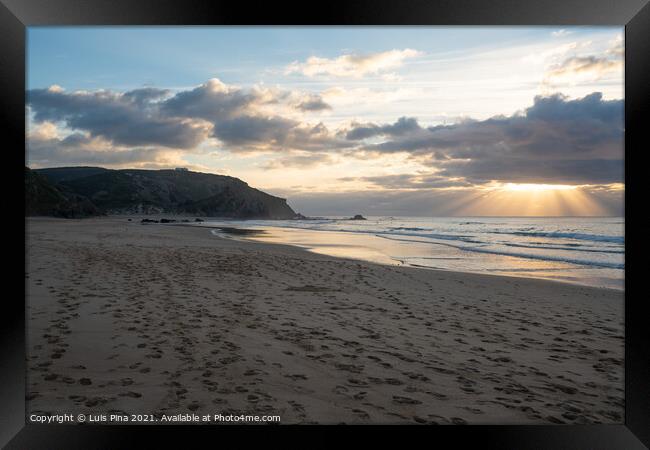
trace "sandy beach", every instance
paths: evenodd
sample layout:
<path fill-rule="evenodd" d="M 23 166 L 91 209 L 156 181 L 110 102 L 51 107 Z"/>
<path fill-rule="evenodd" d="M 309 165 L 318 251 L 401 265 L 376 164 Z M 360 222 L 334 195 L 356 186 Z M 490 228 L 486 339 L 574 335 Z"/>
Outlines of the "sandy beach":
<path fill-rule="evenodd" d="M 40 413 L 242 414 L 279 414 L 282 423 L 362 424 L 547 424 L 622 423 L 624 408 L 623 375 L 624 365 L 623 292 L 547 281 L 390 266 L 326 256 L 287 246 L 219 238 L 205 228 L 138 223 L 140 218 L 113 217 L 78 220 L 27 218 L 27 414 Z"/>

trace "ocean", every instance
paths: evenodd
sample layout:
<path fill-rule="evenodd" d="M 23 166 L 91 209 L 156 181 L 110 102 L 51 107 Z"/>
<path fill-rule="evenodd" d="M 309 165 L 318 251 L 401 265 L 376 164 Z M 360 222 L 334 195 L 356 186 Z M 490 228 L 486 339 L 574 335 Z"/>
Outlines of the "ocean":
<path fill-rule="evenodd" d="M 213 232 L 233 238 L 294 245 L 322 254 L 359 259 L 380 263 L 435 269 L 548 279 L 592 286 L 620 289 L 624 288 L 625 246 L 623 218 L 511 217 L 455 217 L 451 218 L 431 217 L 369 217 L 365 220 L 347 220 L 341 217 L 329 217 L 315 220 L 207 220 L 203 225 L 216 227 L 221 226 L 258 230 L 262 233 L 236 236 L 214 230 Z"/>

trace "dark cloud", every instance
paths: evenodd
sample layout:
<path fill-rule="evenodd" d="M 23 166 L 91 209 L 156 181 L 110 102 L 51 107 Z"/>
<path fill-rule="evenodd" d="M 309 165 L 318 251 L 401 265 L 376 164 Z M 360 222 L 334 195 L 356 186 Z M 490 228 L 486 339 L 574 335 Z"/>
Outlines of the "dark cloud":
<path fill-rule="evenodd" d="M 559 94 L 545 97 L 535 97 L 532 107 L 510 116 L 498 116 L 485 120 L 467 120 L 451 125 L 424 127 L 413 117 L 402 117 L 392 124 L 353 123 L 350 129 L 330 130 L 322 123 L 312 125 L 268 111 L 267 105 L 278 103 L 281 107 L 316 110 L 328 107 L 320 96 L 265 88 L 243 89 L 226 85 L 218 80 L 210 80 L 199 87 L 175 93 L 158 88 L 141 88 L 122 93 L 108 91 L 88 92 L 66 92 L 59 88 L 29 90 L 26 100 L 36 122 L 61 122 L 77 133 L 62 141 L 49 143 L 65 158 L 64 146 L 79 152 L 83 145 L 71 141 L 82 136 L 90 140 L 99 138 L 117 149 L 140 148 L 197 149 L 198 145 L 210 137 L 216 138 L 230 151 L 260 150 L 282 152 L 285 159 L 278 158 L 276 164 L 308 165 L 319 157 L 295 157 L 295 152 L 332 153 L 367 158 L 394 152 L 405 152 L 418 162 L 433 168 L 434 176 L 417 175 L 399 178 L 367 178 L 363 181 L 390 188 L 421 189 L 492 181 L 585 184 L 621 182 L 623 178 L 623 100 L 604 100 L 599 92 L 573 101 Z M 380 137 L 383 141 L 372 145 L 365 139 Z M 96 150 L 86 147 L 90 156 Z M 140 150 L 139 156 L 146 156 L 146 150 Z"/>
<path fill-rule="evenodd" d="M 518 183 L 530 183 L 581 184 L 604 183 L 619 183 L 623 181 L 624 175 L 624 165 L 622 160 L 605 159 L 583 160 L 569 160 L 561 159 L 539 160 L 520 159 L 512 158 L 486 158 L 468 161 L 454 161 L 444 164 L 440 172 L 441 176 L 462 177 L 475 183 L 495 181 Z"/>
<path fill-rule="evenodd" d="M 324 101 L 319 95 L 313 95 L 308 98 L 298 103 L 296 107 L 300 110 L 305 111 L 319 111 L 331 109 L 331 106 Z"/>
<path fill-rule="evenodd" d="M 206 130 L 187 121 L 161 115 L 156 104 L 151 101 L 164 95 L 164 91 L 148 89 L 140 89 L 122 94 L 105 91 L 93 92 L 77 92 L 69 93 L 60 90 L 46 89 L 34 89 L 27 92 L 27 103 L 33 112 L 35 121 L 65 122 L 69 128 L 88 132 L 91 136 L 105 138 L 117 144 L 131 146 L 160 146 L 185 149 L 195 147 L 206 138 Z"/>
<path fill-rule="evenodd" d="M 124 98 L 133 102 L 141 106 L 146 106 L 147 103 L 164 98 L 170 94 L 170 91 L 166 89 L 161 89 L 149 87 L 145 88 L 141 88 L 129 91 L 124 94 Z"/>
<path fill-rule="evenodd" d="M 108 148 L 97 140 L 78 133 L 74 133 L 62 139 L 56 138 L 49 138 L 45 139 L 32 137 L 28 140 L 27 155 L 31 165 L 46 167 L 64 164 L 71 165 L 92 164 L 108 166 L 128 164 L 139 165 L 143 163 L 151 163 L 157 160 L 165 151 L 159 148 L 139 148 L 117 149 L 113 147 Z"/>
<path fill-rule="evenodd" d="M 307 126 L 297 121 L 265 112 L 261 106 L 284 103 L 289 108 L 314 111 L 330 108 L 319 95 L 313 94 L 308 95 L 275 89 L 258 88 L 247 90 L 226 85 L 215 78 L 198 87 L 171 95 L 170 91 L 156 88 L 142 88 L 122 93 L 108 91 L 88 92 L 84 91 L 66 92 L 58 88 L 28 90 L 27 103 L 33 113 L 35 122 L 63 122 L 68 128 L 87 133 L 92 137 L 100 137 L 120 146 L 164 147 L 178 149 L 193 149 L 210 136 L 215 137 L 235 151 L 239 145 L 266 147 L 270 150 L 340 148 L 343 141 L 332 134 L 321 124 L 315 126 Z"/>
<path fill-rule="evenodd" d="M 353 128 L 345 135 L 348 140 L 361 140 L 371 137 L 383 135 L 394 136 L 401 136 L 407 133 L 414 132 L 422 129 L 415 118 L 400 117 L 395 124 L 391 124 L 379 126 L 374 124 L 368 124 L 364 125 L 358 124 L 354 124 Z"/>
<path fill-rule="evenodd" d="M 364 177 L 348 177 L 340 178 L 341 181 L 361 181 L 370 183 L 378 187 L 386 189 L 430 189 L 456 187 L 466 187 L 472 185 L 466 181 L 456 179 L 446 176 L 440 176 L 436 174 L 398 174 L 396 175 L 370 176 Z"/>
<path fill-rule="evenodd" d="M 292 168 L 305 168 L 314 167 L 321 164 L 332 162 L 332 156 L 326 153 L 307 153 L 305 154 L 294 154 L 286 157 L 272 160 L 264 167 L 271 170 L 275 169 Z"/>
<path fill-rule="evenodd" d="M 425 163 L 440 169 L 439 176 L 463 177 L 472 182 L 498 181 L 543 182 L 557 183 L 561 182 L 600 183 L 620 182 L 623 178 L 623 100 L 604 101 L 600 93 L 594 93 L 581 99 L 569 100 L 560 94 L 547 97 L 536 97 L 532 106 L 521 113 L 506 117 L 500 116 L 482 121 L 469 120 L 458 124 L 425 128 L 412 126 L 412 131 L 379 144 L 366 146 L 367 150 L 379 153 L 407 152 Z"/>
<path fill-rule="evenodd" d="M 226 143 L 232 145 L 240 145 L 260 143 L 274 145 L 281 145 L 286 144 L 292 129 L 300 124 L 298 122 L 280 117 L 242 116 L 233 118 L 217 121 L 214 125 L 214 136 Z"/>
<path fill-rule="evenodd" d="M 280 152 L 301 151 L 336 151 L 343 148 L 349 147 L 349 143 L 333 134 L 321 123 L 314 125 L 306 125 L 301 122 L 279 116 L 249 116 L 245 115 L 215 122 L 213 130 L 213 135 L 226 145 L 232 151 L 244 151 L 256 150 Z"/>
<path fill-rule="evenodd" d="M 287 142 L 291 148 L 307 151 L 330 151 L 335 152 L 343 149 L 347 149 L 351 147 L 350 143 L 344 139 L 333 133 L 321 122 L 313 126 L 301 124 L 301 125 L 293 128 Z"/>
<path fill-rule="evenodd" d="M 558 94 L 546 97 L 536 97 L 534 101 L 534 105 L 526 110 L 526 118 L 531 119 L 539 119 L 551 123 L 563 122 L 570 121 L 575 124 L 586 121 L 592 124 L 601 124 L 609 128 L 613 126 L 616 130 L 620 130 L 623 124 L 623 100 L 603 101 L 601 93 L 595 92 L 580 99 L 574 100 L 568 100 L 563 96 Z"/>
<path fill-rule="evenodd" d="M 244 113 L 261 97 L 251 92 L 247 92 L 240 89 L 229 87 L 218 80 L 213 79 L 200 86 L 188 91 L 181 91 L 171 98 L 166 100 L 161 106 L 161 111 L 167 115 L 175 117 L 198 118 L 213 122 L 233 117 Z"/>
<path fill-rule="evenodd" d="M 307 126 L 295 120 L 262 112 L 260 106 L 270 104 L 285 103 L 302 110 L 320 110 L 330 108 L 319 95 L 310 95 L 296 103 L 291 92 L 271 89 L 257 89 L 246 91 L 236 88 L 229 87 L 217 80 L 210 81 L 190 91 L 180 92 L 163 103 L 162 111 L 172 116 L 192 119 L 201 118 L 213 124 L 212 134 L 232 150 L 245 150 L 249 147 L 262 148 L 269 150 L 304 150 L 329 148 L 334 149 L 341 147 L 343 141 L 337 138 L 321 124 L 314 126 Z M 237 148 L 243 145 L 247 148 Z"/>
<path fill-rule="evenodd" d="M 361 190 L 336 193 L 320 193 L 316 190 L 295 191 L 288 190 L 275 192 L 275 194 L 289 198 L 291 206 L 296 210 L 306 215 L 327 216 L 363 214 L 365 216 L 412 216 L 455 215 L 459 206 L 467 196 L 466 192 L 456 191 L 404 190 Z"/>

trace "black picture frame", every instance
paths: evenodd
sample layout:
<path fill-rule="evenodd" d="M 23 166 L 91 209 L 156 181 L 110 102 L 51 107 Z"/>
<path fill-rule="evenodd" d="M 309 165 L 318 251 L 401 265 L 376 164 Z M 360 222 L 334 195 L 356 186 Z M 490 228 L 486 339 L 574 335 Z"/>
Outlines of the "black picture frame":
<path fill-rule="evenodd" d="M 21 198 L 16 191 L 23 181 L 25 133 L 25 79 L 26 27 L 52 25 L 614 25 L 625 26 L 625 230 L 626 238 L 625 313 L 625 425 L 478 426 L 406 427 L 409 439 L 423 438 L 430 443 L 453 442 L 455 446 L 471 443 L 490 448 L 636 449 L 650 447 L 650 342 L 648 330 L 647 295 L 643 295 L 642 279 L 647 265 L 644 260 L 647 248 L 645 226 L 635 227 L 636 222 L 643 224 L 644 206 L 643 152 L 649 150 L 645 117 L 650 105 L 650 5 L 647 0 L 526 0 L 462 0 L 446 1 L 406 0 L 382 0 L 330 1 L 322 4 L 308 3 L 303 4 L 254 1 L 147 0 L 135 2 L 126 0 L 0 0 L 0 123 L 3 131 L 4 169 L 1 176 L 5 219 L 11 226 L 4 236 L 5 242 L 20 242 L 15 236 L 25 233 L 24 220 L 19 217 Z M 14 292 L 3 296 L 0 353 L 0 444 L 12 448 L 111 448 L 151 446 L 154 438 L 166 443 L 181 442 L 187 447 L 214 432 L 240 438 L 258 437 L 280 429 L 308 447 L 332 446 L 335 441 L 346 440 L 351 428 L 331 433 L 330 427 L 213 427 L 78 426 L 25 424 L 25 320 L 24 287 L 24 268 L 19 263 L 24 246 L 16 245 L 5 258 L 5 292 Z M 405 427 L 355 427 L 355 431 L 372 429 L 372 434 L 381 438 L 401 435 Z M 304 432 L 317 433 L 318 437 L 307 437 Z"/>

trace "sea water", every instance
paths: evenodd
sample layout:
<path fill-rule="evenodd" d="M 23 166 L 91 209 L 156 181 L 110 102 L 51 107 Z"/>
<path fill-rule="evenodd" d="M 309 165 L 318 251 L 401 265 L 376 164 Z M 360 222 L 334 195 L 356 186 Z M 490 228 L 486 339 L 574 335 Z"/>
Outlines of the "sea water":
<path fill-rule="evenodd" d="M 248 220 L 244 221 L 215 219 L 204 222 L 204 226 L 222 226 L 256 229 L 264 232 L 237 238 L 300 246 L 318 253 L 365 260 L 381 263 L 435 269 L 552 279 L 593 286 L 623 289 L 625 261 L 624 218 L 515 217 L 511 218 L 459 217 L 450 218 L 430 217 L 369 217 L 365 220 L 350 220 L 341 216 L 307 220 Z"/>

